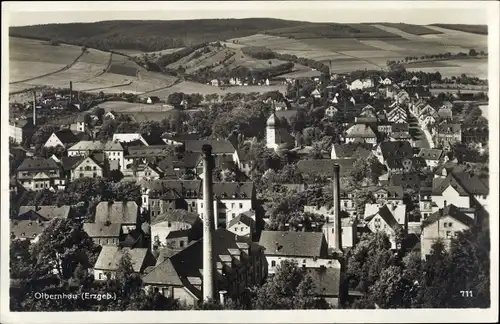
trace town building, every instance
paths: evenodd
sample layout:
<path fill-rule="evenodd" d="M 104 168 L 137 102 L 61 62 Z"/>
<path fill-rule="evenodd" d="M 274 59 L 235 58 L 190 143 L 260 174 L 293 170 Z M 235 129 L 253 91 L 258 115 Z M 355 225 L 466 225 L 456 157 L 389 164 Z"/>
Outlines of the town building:
<path fill-rule="evenodd" d="M 249 238 L 252 238 L 256 231 L 256 221 L 255 223 L 256 218 L 255 211 L 248 211 L 238 215 L 232 219 L 227 225 L 227 229 L 231 232 L 237 235 Z"/>
<path fill-rule="evenodd" d="M 64 148 L 71 146 L 79 141 L 78 137 L 75 134 L 72 130 L 68 129 L 62 129 L 53 133 L 52 133 L 48 140 L 45 142 L 44 147 L 48 148 L 49 147 L 55 147 L 60 146 Z"/>
<path fill-rule="evenodd" d="M 128 248 L 122 248 L 112 245 L 103 246 L 95 265 L 93 269 L 94 273 L 94 280 L 103 281 L 116 278 L 116 271 L 118 270 L 121 259 L 127 254 L 130 258 L 130 259 L 134 273 L 138 274 L 142 274 L 147 267 L 155 265 L 155 260 L 150 251 L 146 248 L 136 248 L 132 249 Z"/>
<path fill-rule="evenodd" d="M 168 237 L 172 232 L 182 231 L 189 241 L 201 238 L 201 220 L 197 214 L 189 211 L 175 209 L 156 216 L 151 222 L 151 228 L 150 230 L 152 239 L 151 244 L 151 249 L 167 247 Z"/>
<path fill-rule="evenodd" d="M 346 131 L 346 135 L 345 139 L 346 143 L 366 143 L 374 145 L 377 143 L 377 137 L 373 130 L 369 125 L 363 124 L 355 124 Z"/>
<path fill-rule="evenodd" d="M 61 174 L 61 168 L 54 160 L 42 158 L 26 158 L 19 166 L 17 169 L 17 179 L 22 186 L 27 190 L 38 191 L 46 189 L 50 189 L 57 190 L 61 184 L 64 187 L 65 181 Z"/>
<path fill-rule="evenodd" d="M 24 120 L 11 120 L 9 123 L 9 139 L 11 142 L 21 144 L 26 139 L 30 138 L 34 134 L 35 128 L 31 119 L 26 119 Z"/>

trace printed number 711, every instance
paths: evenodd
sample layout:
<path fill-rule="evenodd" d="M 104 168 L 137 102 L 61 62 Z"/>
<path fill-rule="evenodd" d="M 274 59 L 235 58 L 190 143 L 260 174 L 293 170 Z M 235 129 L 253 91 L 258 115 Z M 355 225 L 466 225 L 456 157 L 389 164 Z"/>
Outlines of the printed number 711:
<path fill-rule="evenodd" d="M 462 297 L 473 297 L 473 295 L 472 291 L 460 291 Z"/>

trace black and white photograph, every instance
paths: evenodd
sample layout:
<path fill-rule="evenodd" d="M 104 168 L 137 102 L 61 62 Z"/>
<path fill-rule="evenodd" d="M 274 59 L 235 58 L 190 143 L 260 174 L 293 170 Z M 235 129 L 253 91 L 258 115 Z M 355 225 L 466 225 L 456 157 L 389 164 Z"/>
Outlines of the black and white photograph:
<path fill-rule="evenodd" d="M 492 1 L 297 1 L 15 2 L 2 2 L 2 144 L 1 323 L 9 323 L 330 322 L 498 322 L 498 251 L 499 3 Z"/>

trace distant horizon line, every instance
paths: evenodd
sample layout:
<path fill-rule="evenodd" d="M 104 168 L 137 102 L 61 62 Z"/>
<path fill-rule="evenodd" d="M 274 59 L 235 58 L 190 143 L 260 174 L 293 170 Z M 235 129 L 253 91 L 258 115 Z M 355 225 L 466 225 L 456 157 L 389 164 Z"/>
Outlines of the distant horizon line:
<path fill-rule="evenodd" d="M 421 26 L 426 26 L 439 24 L 448 25 L 456 25 L 479 26 L 488 26 L 488 24 L 455 23 L 443 23 L 437 22 L 422 24 L 400 22 L 380 21 L 366 22 L 368 21 L 360 22 L 351 22 L 349 23 L 321 21 L 313 21 L 289 19 L 266 17 L 246 17 L 244 18 L 201 18 L 169 19 L 124 19 L 88 21 L 62 22 L 52 22 L 40 24 L 24 25 L 9 26 L 9 28 L 14 27 L 26 27 L 50 25 L 80 24 L 88 24 L 110 22 L 128 22 L 132 21 L 137 22 L 160 22 L 191 21 L 197 21 L 220 20 L 240 20 L 263 19 L 289 21 L 301 23 L 322 24 L 337 24 L 341 25 L 362 24 L 379 24 L 383 23 L 396 24 L 401 24 Z"/>

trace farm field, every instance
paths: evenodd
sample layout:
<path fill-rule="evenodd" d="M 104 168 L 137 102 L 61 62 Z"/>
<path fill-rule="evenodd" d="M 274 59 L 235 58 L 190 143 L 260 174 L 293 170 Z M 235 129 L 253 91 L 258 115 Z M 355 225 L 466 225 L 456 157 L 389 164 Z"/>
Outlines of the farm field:
<path fill-rule="evenodd" d="M 170 105 L 166 104 L 149 104 L 131 103 L 123 101 L 110 101 L 99 104 L 98 107 L 103 108 L 106 112 L 113 111 L 118 113 L 137 112 L 159 112 L 168 111 L 174 108 Z"/>
<path fill-rule="evenodd" d="M 228 93 L 248 93 L 253 92 L 264 93 L 270 91 L 279 91 L 286 94 L 286 85 L 255 86 L 246 86 L 228 87 L 224 89 L 217 87 L 187 81 L 183 81 L 168 88 L 150 92 L 146 95 L 141 95 L 141 97 L 146 97 L 152 95 L 160 97 L 160 98 L 165 97 L 175 92 L 182 92 L 188 94 L 199 93 L 203 95 L 216 93 L 220 95 L 224 95 Z"/>
<path fill-rule="evenodd" d="M 434 72 L 439 71 L 442 76 L 445 77 L 457 76 L 463 74 L 470 76 L 477 77 L 481 79 L 488 79 L 488 58 L 479 58 L 477 59 L 459 59 L 446 61 L 434 62 L 422 62 L 420 67 L 413 67 L 413 64 L 407 65 L 406 68 L 409 71 L 413 71 Z M 432 65 L 432 63 L 440 65 L 438 66 Z M 449 66 L 441 66 L 445 64 Z"/>
<path fill-rule="evenodd" d="M 453 30 L 461 31 L 471 33 L 483 35 L 487 35 L 488 33 L 488 26 L 486 25 L 474 25 L 452 24 L 434 24 L 431 26 L 434 26 L 446 29 Z"/>
<path fill-rule="evenodd" d="M 418 35 L 438 34 L 442 32 L 440 32 L 425 26 L 416 25 L 412 25 L 401 23 L 379 23 L 379 25 L 395 28 L 409 34 Z"/>

